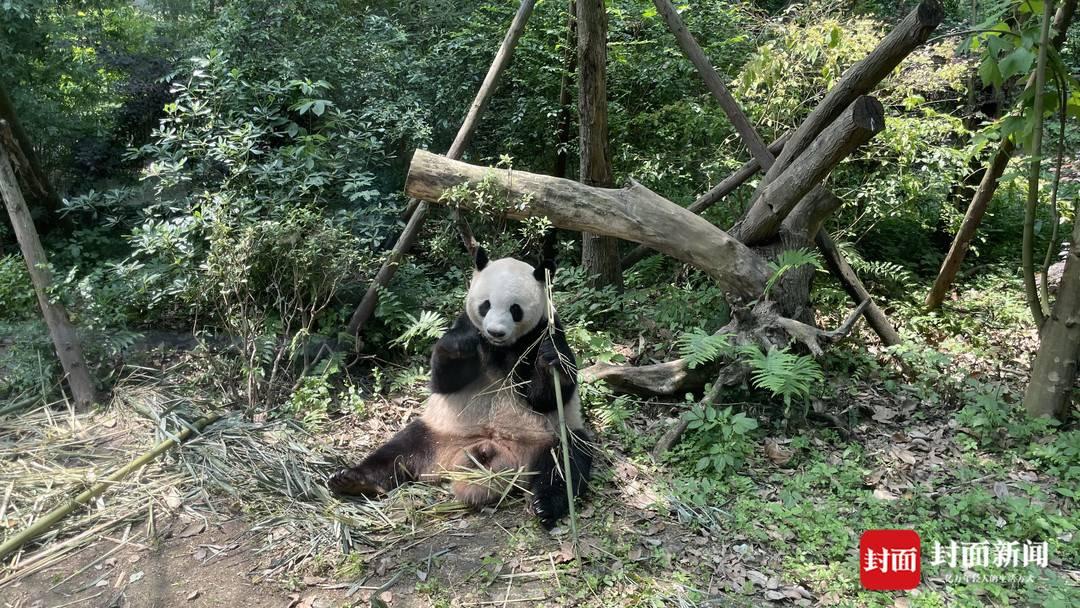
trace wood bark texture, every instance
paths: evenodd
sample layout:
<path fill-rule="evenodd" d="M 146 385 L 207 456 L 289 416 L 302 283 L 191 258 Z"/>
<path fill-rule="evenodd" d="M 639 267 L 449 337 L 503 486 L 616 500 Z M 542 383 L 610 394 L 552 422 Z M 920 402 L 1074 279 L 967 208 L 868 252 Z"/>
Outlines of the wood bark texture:
<path fill-rule="evenodd" d="M 930 310 L 936 309 L 944 300 L 959 270 L 996 189 L 1000 178 L 1007 167 L 1015 146 L 1010 139 L 1005 139 L 995 153 L 966 211 L 965 216 L 944 260 L 937 276 L 924 302 L 925 307 Z"/>
<path fill-rule="evenodd" d="M 18 119 L 13 102 L 2 87 L 0 87 L 0 120 L 6 120 L 19 147 L 19 151 L 25 159 L 27 167 L 23 174 L 24 182 L 31 190 L 31 199 L 40 202 L 42 206 L 39 218 L 43 226 L 49 226 L 54 223 L 59 213 L 62 204 L 42 166 L 29 137 Z"/>
<path fill-rule="evenodd" d="M 820 230 L 816 237 L 816 243 L 823 256 L 826 265 L 834 276 L 838 278 L 843 288 L 853 300 L 868 302 L 864 313 L 868 324 L 879 337 L 884 345 L 893 346 L 901 343 L 901 338 L 885 314 L 871 299 L 870 295 L 851 267 L 843 257 L 827 232 Z"/>
<path fill-rule="evenodd" d="M 98 400 L 96 388 L 88 370 L 76 332 L 62 304 L 50 301 L 48 293 L 53 283 L 46 255 L 18 184 L 11 155 L 8 150 L 17 147 L 12 133 L 6 121 L 0 119 L 0 191 L 21 250 L 41 309 L 50 335 L 63 369 L 76 406 L 81 409 L 87 408 Z"/>
<path fill-rule="evenodd" d="M 439 203 L 448 189 L 468 183 L 477 184 L 487 177 L 506 193 L 505 216 L 514 219 L 544 215 L 558 228 L 598 233 L 644 244 L 660 252 L 700 268 L 711 276 L 736 299 L 749 301 L 760 296 L 771 272 L 766 262 L 732 237 L 702 218 L 634 182 L 628 187 L 616 189 L 594 187 L 550 176 L 477 166 L 419 150 L 414 155 L 405 187 L 408 196 Z"/>
<path fill-rule="evenodd" d="M 751 244 L 763 241 L 774 235 L 784 219 L 800 200 L 820 183 L 833 168 L 856 148 L 884 129 L 884 111 L 880 102 L 870 96 L 863 96 L 858 98 L 831 124 L 818 136 L 802 155 L 772 182 L 761 191 L 760 195 L 733 231 L 733 235 L 744 243 Z"/>
<path fill-rule="evenodd" d="M 608 137 L 608 110 L 606 81 L 607 37 L 607 18 L 604 0 L 578 0 L 576 4 L 577 15 L 578 96 L 580 152 L 579 180 L 586 185 L 610 188 L 613 184 L 613 174 Z M 622 286 L 622 268 L 616 239 L 600 234 L 585 232 L 582 236 L 582 263 L 587 273 L 595 277 L 595 286 Z"/>
<path fill-rule="evenodd" d="M 1055 416 L 1064 418 L 1077 377 L 1077 367 L 1080 360 L 1080 222 L 1073 229 L 1072 243 L 1054 305 L 1040 332 L 1041 344 L 1032 366 L 1031 378 L 1024 397 L 1024 406 L 1030 416 Z"/>

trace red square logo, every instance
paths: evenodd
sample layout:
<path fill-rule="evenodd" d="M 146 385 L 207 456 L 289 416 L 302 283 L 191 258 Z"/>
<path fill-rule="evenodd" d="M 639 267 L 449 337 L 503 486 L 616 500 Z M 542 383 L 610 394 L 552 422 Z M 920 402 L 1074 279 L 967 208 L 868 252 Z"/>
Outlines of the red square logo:
<path fill-rule="evenodd" d="M 913 530 L 867 530 L 862 535 L 860 541 L 860 578 L 862 586 L 869 590 L 908 590 L 916 588 L 920 582 L 921 562 L 921 545 L 919 535 Z"/>

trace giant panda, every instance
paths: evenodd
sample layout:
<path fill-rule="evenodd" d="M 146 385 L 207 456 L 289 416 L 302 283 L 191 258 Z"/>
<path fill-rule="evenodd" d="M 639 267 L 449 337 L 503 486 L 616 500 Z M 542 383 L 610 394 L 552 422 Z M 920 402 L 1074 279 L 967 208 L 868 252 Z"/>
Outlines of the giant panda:
<path fill-rule="evenodd" d="M 570 448 L 570 482 L 575 498 L 585 495 L 592 461 L 577 388 L 577 363 L 557 316 L 553 333 L 548 330 L 544 270 L 555 271 L 550 260 L 537 267 L 511 257 L 490 261 L 481 247 L 475 256 L 475 268 L 465 301 L 465 311 L 436 343 L 431 357 L 430 394 L 422 414 L 356 466 L 339 471 L 328 480 L 329 489 L 340 495 L 379 495 L 409 481 L 446 479 L 448 472 L 482 468 L 492 472 L 524 471 L 520 483 L 529 485 L 532 510 L 545 528 L 551 529 L 569 510 L 566 487 L 562 474 L 557 407 L 552 366 L 558 365 Z M 459 475 L 450 485 L 456 498 L 475 507 L 497 502 L 508 491 L 506 475 Z"/>

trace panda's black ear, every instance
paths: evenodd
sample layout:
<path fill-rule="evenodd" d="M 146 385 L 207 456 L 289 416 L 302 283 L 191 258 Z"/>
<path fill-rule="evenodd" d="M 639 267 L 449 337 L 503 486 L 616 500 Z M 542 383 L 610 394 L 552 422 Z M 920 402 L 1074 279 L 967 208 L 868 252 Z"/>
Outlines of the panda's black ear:
<path fill-rule="evenodd" d="M 556 269 L 555 261 L 549 258 L 542 261 L 534 270 L 534 277 L 541 282 L 546 282 L 545 271 L 550 271 L 551 276 L 554 277 Z"/>
<path fill-rule="evenodd" d="M 475 267 L 477 271 L 481 271 L 485 268 L 489 261 L 486 252 L 482 246 L 478 246 L 476 252 L 474 262 L 475 260 Z"/>

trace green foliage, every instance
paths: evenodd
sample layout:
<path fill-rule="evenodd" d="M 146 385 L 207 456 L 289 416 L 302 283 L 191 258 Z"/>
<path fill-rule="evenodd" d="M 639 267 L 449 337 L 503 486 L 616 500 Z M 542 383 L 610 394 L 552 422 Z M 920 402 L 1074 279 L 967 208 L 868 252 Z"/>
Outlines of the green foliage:
<path fill-rule="evenodd" d="M 689 369 L 694 369 L 699 366 L 710 362 L 725 354 L 729 354 L 731 350 L 730 338 L 729 334 L 710 334 L 698 329 L 680 335 L 677 344 L 681 358 L 686 358 Z"/>
<path fill-rule="evenodd" d="M 296 388 L 284 406 L 284 413 L 291 415 L 309 431 L 319 431 L 329 419 L 329 411 L 332 403 L 330 382 L 328 374 L 315 375 L 302 377 L 299 381 Z"/>
<path fill-rule="evenodd" d="M 815 251 L 807 249 L 783 250 L 775 259 L 769 262 L 769 267 L 773 272 L 766 284 L 763 297 L 767 297 L 770 290 L 786 273 L 799 267 L 808 265 L 823 271 L 823 265 L 820 255 Z"/>
<path fill-rule="evenodd" d="M 400 345 L 407 351 L 416 351 L 421 350 L 435 341 L 447 330 L 448 326 L 444 318 L 440 315 L 431 311 L 422 311 L 418 319 L 410 314 L 407 315 L 411 322 L 407 329 L 397 338 L 393 340 L 390 344 Z M 411 348 L 415 339 L 415 348 Z"/>
<path fill-rule="evenodd" d="M 721 409 L 709 404 L 700 404 L 689 410 L 688 440 L 681 445 L 675 453 L 680 460 L 694 460 L 694 470 L 698 472 L 707 470 L 719 477 L 723 477 L 739 469 L 756 446 L 751 432 L 758 427 L 757 421 L 740 412 L 734 412 L 731 406 Z"/>
<path fill-rule="evenodd" d="M 13 321 L 31 318 L 35 315 L 37 307 L 36 299 L 30 278 L 25 263 L 20 255 L 0 256 L 0 321 Z"/>
<path fill-rule="evenodd" d="M 775 396 L 782 398 L 786 406 L 790 407 L 793 400 L 807 401 L 815 384 L 824 381 L 824 375 L 820 366 L 814 358 L 808 355 L 797 355 L 787 350 L 770 349 L 767 354 L 756 346 L 743 346 L 738 349 L 752 370 L 751 375 L 754 387 L 767 390 Z"/>

